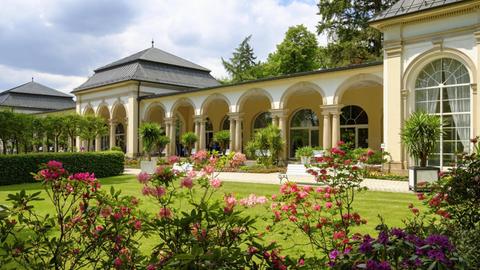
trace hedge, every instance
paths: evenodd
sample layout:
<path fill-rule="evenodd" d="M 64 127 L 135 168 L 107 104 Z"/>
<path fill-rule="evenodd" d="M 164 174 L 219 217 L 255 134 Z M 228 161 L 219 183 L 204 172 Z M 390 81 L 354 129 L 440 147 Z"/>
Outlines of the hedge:
<path fill-rule="evenodd" d="M 69 173 L 86 172 L 94 172 L 97 178 L 119 175 L 123 173 L 124 169 L 124 153 L 116 151 L 108 151 L 104 152 L 93 152 L 71 153 L 67 152 L 63 153 L 38 153 L 11 155 L 0 155 L 0 185 L 20 184 L 22 183 L 35 182 L 31 174 L 38 171 L 41 165 L 51 160 L 56 160 L 62 162 L 64 166 Z"/>

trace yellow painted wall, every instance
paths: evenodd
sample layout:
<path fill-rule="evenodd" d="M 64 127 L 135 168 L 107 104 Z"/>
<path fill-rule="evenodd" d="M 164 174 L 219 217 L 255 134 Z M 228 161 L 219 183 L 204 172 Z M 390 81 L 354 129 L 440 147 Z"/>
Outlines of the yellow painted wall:
<path fill-rule="evenodd" d="M 351 105 L 355 105 L 360 107 L 367 113 L 368 119 L 368 138 L 369 148 L 379 150 L 382 142 L 382 129 L 383 101 L 383 90 L 381 86 L 371 86 L 373 87 L 351 89 L 347 90 L 344 94 L 339 103 L 345 106 Z"/>
<path fill-rule="evenodd" d="M 225 101 L 220 99 L 217 99 L 209 103 L 205 109 L 204 116 L 209 118 L 212 123 L 213 127 L 213 131 L 215 132 L 219 131 L 221 127 L 219 126 L 221 125 L 224 118 L 228 113 L 228 105 Z"/>
<path fill-rule="evenodd" d="M 246 99 L 240 108 L 240 113 L 244 113 L 243 124 L 243 146 L 251 139 L 253 123 L 256 116 L 263 112 L 268 112 L 271 108 L 270 102 L 267 97 L 261 96 L 251 96 Z"/>

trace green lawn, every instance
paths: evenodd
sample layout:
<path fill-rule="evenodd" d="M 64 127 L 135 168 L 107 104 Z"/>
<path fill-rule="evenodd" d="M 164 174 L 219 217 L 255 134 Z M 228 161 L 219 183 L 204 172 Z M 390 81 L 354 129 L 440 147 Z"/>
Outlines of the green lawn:
<path fill-rule="evenodd" d="M 368 223 L 358 228 L 358 232 L 375 234 L 374 228 L 379 223 L 378 215 L 383 216 L 387 224 L 391 226 L 402 226 L 402 220 L 409 215 L 408 203 L 416 202 L 416 196 L 412 194 L 367 191 L 358 195 L 356 199 L 355 209 L 359 212 L 361 216 L 367 219 Z M 134 176 L 128 175 L 113 177 L 101 179 L 102 189 L 110 189 L 110 186 L 114 185 L 116 189 L 121 189 L 123 194 L 136 196 L 141 199 L 141 207 L 147 211 L 154 213 L 158 212 L 158 208 L 152 199 L 143 197 L 141 193 L 141 184 L 139 184 Z M 245 197 L 252 193 L 269 196 L 274 193 L 278 193 L 279 185 L 257 184 L 229 182 L 224 182 L 223 186 L 218 194 L 219 200 L 224 193 L 233 193 L 238 197 Z M 41 190 L 41 185 L 37 183 L 18 185 L 0 186 L 0 204 L 5 203 L 8 194 L 24 189 L 31 193 Z M 256 227 L 260 231 L 264 231 L 264 228 L 271 223 L 271 214 L 266 207 L 260 206 L 259 207 L 251 208 L 245 210 L 245 214 L 254 215 L 259 216 Z M 271 240 L 275 240 L 287 247 L 296 244 L 304 244 L 306 239 L 301 236 L 295 239 L 285 239 L 280 235 L 271 235 L 266 239 Z M 39 213 L 45 213 L 49 212 L 51 208 L 48 201 L 40 201 L 35 204 Z M 150 238 L 144 241 L 142 249 L 146 251 L 155 245 L 156 239 Z M 302 252 L 302 249 L 292 253 Z"/>

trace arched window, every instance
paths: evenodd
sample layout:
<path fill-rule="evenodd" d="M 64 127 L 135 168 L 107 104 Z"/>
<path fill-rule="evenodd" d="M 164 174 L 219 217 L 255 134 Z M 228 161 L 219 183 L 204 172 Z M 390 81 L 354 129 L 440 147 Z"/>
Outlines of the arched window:
<path fill-rule="evenodd" d="M 101 150 L 103 151 L 108 150 L 110 146 L 109 143 L 110 145 L 109 135 L 107 134 L 101 137 Z M 105 124 L 106 129 L 109 130 L 109 128 L 108 124 Z"/>
<path fill-rule="evenodd" d="M 290 156 L 294 158 L 296 149 L 304 146 L 308 146 L 315 147 L 319 145 L 319 121 L 317 116 L 315 112 L 309 109 L 303 109 L 296 112 L 291 119 L 290 124 Z"/>
<path fill-rule="evenodd" d="M 205 132 L 206 144 L 206 148 L 210 150 L 213 148 L 213 134 L 214 128 L 213 130 L 213 125 L 210 119 L 207 116 L 205 124 Z"/>
<path fill-rule="evenodd" d="M 265 128 L 272 123 L 272 116 L 270 112 L 262 112 L 256 116 L 253 125 L 253 129 L 255 133 L 255 129 L 256 130 Z"/>
<path fill-rule="evenodd" d="M 118 123 L 115 128 L 115 145 L 119 147 L 125 152 L 126 152 L 126 148 L 125 133 L 124 125 L 122 123 Z"/>
<path fill-rule="evenodd" d="M 341 140 L 352 145 L 352 147 L 359 148 L 368 148 L 368 117 L 365 111 L 361 107 L 353 105 L 343 107 L 341 111 L 340 122 Z"/>
<path fill-rule="evenodd" d="M 227 115 L 222 119 L 221 126 L 221 130 L 229 130 L 230 128 L 230 119 L 228 115 Z"/>
<path fill-rule="evenodd" d="M 419 74 L 415 82 L 415 111 L 421 111 L 440 116 L 445 124 L 443 128 L 444 135 L 437 139 L 440 140 L 434 155 L 432 155 L 428 163 L 434 166 L 451 166 L 456 162 L 456 153 L 466 152 L 470 151 L 469 140 L 471 134 L 470 77 L 468 71 L 464 65 L 456 60 L 448 58 L 442 58 L 427 64 Z"/>

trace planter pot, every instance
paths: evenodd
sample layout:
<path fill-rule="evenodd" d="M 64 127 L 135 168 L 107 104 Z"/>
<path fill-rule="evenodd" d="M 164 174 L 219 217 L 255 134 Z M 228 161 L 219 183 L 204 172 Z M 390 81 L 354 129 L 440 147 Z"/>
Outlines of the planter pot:
<path fill-rule="evenodd" d="M 310 163 L 310 157 L 304 156 L 299 157 L 301 158 L 301 163 L 305 165 L 309 165 Z"/>
<path fill-rule="evenodd" d="M 439 175 L 440 169 L 436 167 L 422 167 L 414 166 L 409 168 L 409 189 L 414 191 L 418 191 L 422 190 L 422 186 L 421 183 L 431 183 L 439 180 Z"/>
<path fill-rule="evenodd" d="M 141 171 L 149 174 L 153 174 L 155 172 L 156 166 L 156 160 L 149 161 L 143 160 L 140 163 Z"/>
<path fill-rule="evenodd" d="M 314 150 L 313 153 L 313 155 L 315 158 L 319 157 L 323 157 L 324 156 L 324 152 L 326 151 L 322 150 Z"/>

